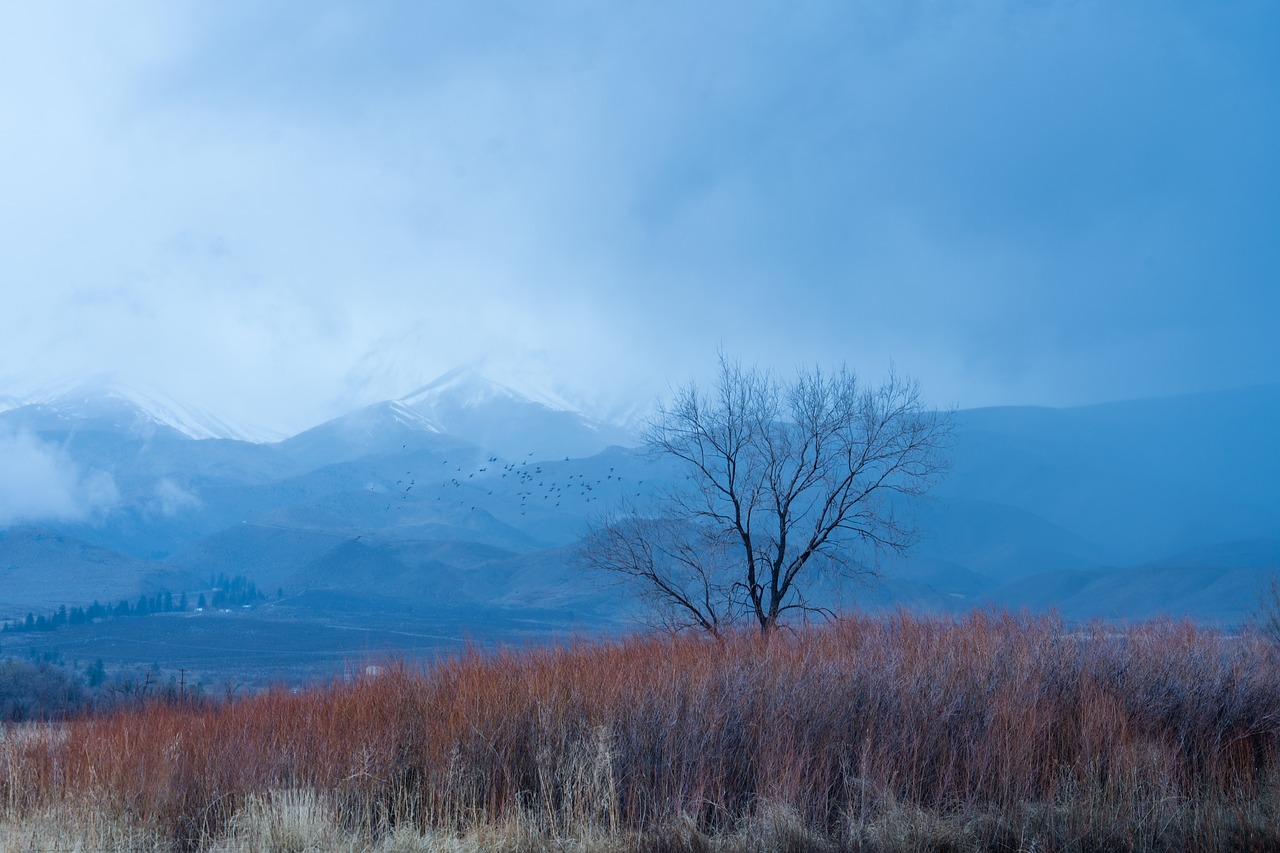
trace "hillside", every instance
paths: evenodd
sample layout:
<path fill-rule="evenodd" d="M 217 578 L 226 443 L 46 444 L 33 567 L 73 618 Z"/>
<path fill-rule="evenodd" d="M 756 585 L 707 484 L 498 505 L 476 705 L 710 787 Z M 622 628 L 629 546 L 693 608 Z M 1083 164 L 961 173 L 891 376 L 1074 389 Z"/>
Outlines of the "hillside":
<path fill-rule="evenodd" d="M 424 614 L 466 610 L 520 618 L 521 613 L 590 630 L 625 630 L 637 612 L 628 593 L 580 574 L 574 546 L 597 518 L 623 500 L 644 502 L 681 470 L 637 451 L 632 433 L 593 421 L 552 396 L 528 395 L 461 370 L 396 400 L 368 406 L 282 441 L 259 443 L 209 436 L 128 394 L 108 395 L 104 408 L 64 394 L 0 411 L 0 428 L 76 475 L 67 482 L 108 484 L 111 500 L 59 518 L 15 519 L 0 538 L 0 619 L 21 616 L 29 609 L 143 594 L 162 583 L 175 591 L 202 589 L 212 576 L 245 574 L 266 590 L 286 593 L 277 607 L 304 621 L 339 611 L 373 614 L 392 605 Z M 879 576 L 815 585 L 812 593 L 835 607 L 882 609 L 909 606 L 940 613 L 990 605 L 1059 610 L 1070 619 L 1137 619 L 1164 613 L 1232 624 L 1247 616 L 1270 574 L 1280 570 L 1280 453 L 1271 437 L 1280 433 L 1280 388 L 1267 388 L 1067 409 L 1001 408 L 960 411 L 951 474 L 927 499 L 901 506 L 922 532 L 908 556 L 883 559 Z"/>

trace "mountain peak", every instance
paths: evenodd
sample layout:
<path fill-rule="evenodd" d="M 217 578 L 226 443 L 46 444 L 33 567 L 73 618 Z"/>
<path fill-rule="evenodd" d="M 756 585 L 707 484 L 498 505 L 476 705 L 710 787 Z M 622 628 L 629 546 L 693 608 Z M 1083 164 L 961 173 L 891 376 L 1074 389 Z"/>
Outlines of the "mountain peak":
<path fill-rule="evenodd" d="M 531 455 L 541 459 L 569 456 L 582 457 L 591 455 L 613 444 L 630 444 L 632 438 L 625 430 L 597 421 L 583 413 L 581 409 L 553 392 L 494 380 L 471 367 L 462 367 L 450 371 L 395 402 L 440 424 L 446 432 L 506 458 L 524 459 Z"/>
<path fill-rule="evenodd" d="M 496 381 L 467 366 L 462 366 L 449 371 L 424 386 L 401 398 L 397 402 L 415 409 L 447 408 L 452 409 L 473 409 L 499 401 L 536 404 L 554 411 L 577 412 L 578 408 L 553 392 L 525 387 L 518 390 L 510 384 Z"/>
<path fill-rule="evenodd" d="M 134 429 L 150 427 L 167 427 L 188 438 L 195 439 L 231 439 L 261 443 L 269 438 L 239 424 L 234 424 L 176 400 L 161 390 L 129 381 L 114 372 L 63 380 L 24 395 L 12 409 L 21 406 L 33 406 L 52 411 L 58 418 L 68 420 L 107 420 L 119 426 L 127 426 Z"/>

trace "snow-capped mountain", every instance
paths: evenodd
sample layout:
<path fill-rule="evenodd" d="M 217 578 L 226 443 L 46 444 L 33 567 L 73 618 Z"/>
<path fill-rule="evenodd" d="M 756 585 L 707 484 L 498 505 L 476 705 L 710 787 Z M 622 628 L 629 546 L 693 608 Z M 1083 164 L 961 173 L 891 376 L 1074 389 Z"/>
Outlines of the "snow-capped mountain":
<path fill-rule="evenodd" d="M 526 387 L 521 390 L 491 379 L 468 367 L 459 367 L 445 373 L 430 383 L 398 399 L 400 403 L 420 411 L 473 409 L 500 402 L 534 403 L 551 410 L 579 413 L 579 409 L 562 397 L 549 390 Z"/>
<path fill-rule="evenodd" d="M 0 397 L 0 411 L 10 422 L 36 430 L 58 430 L 89 427 L 123 431 L 138 435 L 151 435 L 157 430 L 170 430 L 180 436 L 192 439 L 228 439 L 258 443 L 272 438 L 261 431 L 236 424 L 178 401 L 162 391 L 127 382 L 113 374 L 86 379 L 66 381 L 6 400 Z"/>
<path fill-rule="evenodd" d="M 399 401 L 382 401 L 330 420 L 282 441 L 278 445 L 290 457 L 313 467 L 391 452 L 411 444 L 417 449 L 424 443 L 433 447 L 444 447 L 451 441 L 441 423 Z"/>
<path fill-rule="evenodd" d="M 583 457 L 597 453 L 612 445 L 635 445 L 635 436 L 625 428 L 595 420 L 555 393 L 544 390 L 520 390 L 488 378 L 469 368 L 460 368 L 449 372 L 395 402 L 441 425 L 445 432 L 509 459 Z"/>
<path fill-rule="evenodd" d="M 231 434 L 233 427 L 168 399 L 118 383 L 80 384 L 19 398 L 22 404 L 0 413 L 0 431 L 36 432 L 39 450 L 72 470 L 69 488 L 99 473 L 112 479 L 117 499 L 108 511 L 86 519 L 32 518 L 28 523 L 64 538 L 31 546 L 0 542 L 0 568 L 15 567 L 0 585 L 0 619 L 24 602 L 39 602 L 46 575 L 86 563 L 83 600 L 102 595 L 99 548 L 118 555 L 135 588 L 151 570 L 135 561 L 159 561 L 202 577 L 243 572 L 285 590 L 433 608 L 457 591 L 484 607 L 569 606 L 606 614 L 621 598 L 591 591 L 571 572 L 567 552 L 599 513 L 619 500 L 638 500 L 680 475 L 680 469 L 620 447 L 637 443 L 625 429 L 593 419 L 558 395 L 494 381 L 473 370 L 455 370 L 410 394 L 357 409 L 283 441 L 261 444 L 190 439 Z M 951 475 L 914 514 L 924 536 L 909 556 L 886 564 L 884 583 L 850 593 L 858 606 L 961 608 L 977 603 L 1060 607 L 1069 618 L 1171 612 L 1229 621 L 1245 611 L 1273 570 L 1280 536 L 1280 458 L 1273 439 L 1280 429 L 1280 387 L 1071 409 L 1004 408 L 961 412 Z M 0 463 L 0 479 L 23 461 L 13 449 Z"/>

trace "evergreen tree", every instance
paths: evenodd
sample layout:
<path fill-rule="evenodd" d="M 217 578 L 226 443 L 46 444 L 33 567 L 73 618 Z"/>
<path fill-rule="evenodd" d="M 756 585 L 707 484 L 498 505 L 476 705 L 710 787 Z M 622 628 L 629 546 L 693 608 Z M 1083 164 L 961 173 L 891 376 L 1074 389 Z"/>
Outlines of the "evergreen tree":
<path fill-rule="evenodd" d="M 87 668 L 85 674 L 86 684 L 92 688 L 100 686 L 104 683 L 106 678 L 104 665 L 102 659 L 98 659 Z"/>

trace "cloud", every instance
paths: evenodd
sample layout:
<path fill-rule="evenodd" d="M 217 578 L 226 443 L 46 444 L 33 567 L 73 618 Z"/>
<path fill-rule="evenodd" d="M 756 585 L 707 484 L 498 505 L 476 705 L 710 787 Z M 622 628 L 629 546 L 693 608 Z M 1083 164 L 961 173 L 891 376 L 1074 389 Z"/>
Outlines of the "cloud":
<path fill-rule="evenodd" d="M 81 520 L 109 510 L 118 502 L 119 497 L 113 478 L 105 472 L 95 471 L 82 474 L 66 454 L 58 448 L 43 442 L 29 433 L 0 435 L 0 525 L 5 526 L 20 522 Z"/>
<path fill-rule="evenodd" d="M 1280 380 L 1280 346 L 1269 322 L 1280 309 L 1280 245 L 1273 238 L 1280 216 L 1279 13 L 1266 4 L 1130 3 L 868 0 L 856 3 L 711 3 L 675 8 L 644 4 L 288 3 L 115 3 L 106 11 L 28 4 L 0 35 L 0 249 L 10 281 L 0 363 L 36 363 L 51 374 L 117 369 L 230 419 L 293 431 L 356 402 L 401 394 L 460 363 L 492 362 L 600 393 L 621 387 L 664 385 L 713 366 L 716 345 L 784 369 L 798 362 L 848 360 L 873 373 L 892 359 L 945 401 L 1059 403 Z"/>
<path fill-rule="evenodd" d="M 149 503 L 149 507 L 167 517 L 172 517 L 185 510 L 196 508 L 203 502 L 193 493 L 184 489 L 169 478 L 163 478 L 156 483 L 152 499 Z"/>

